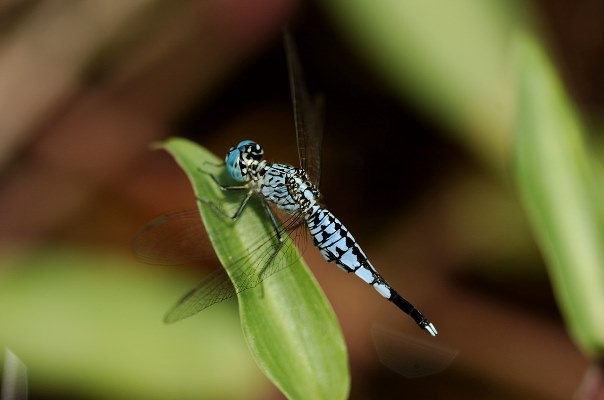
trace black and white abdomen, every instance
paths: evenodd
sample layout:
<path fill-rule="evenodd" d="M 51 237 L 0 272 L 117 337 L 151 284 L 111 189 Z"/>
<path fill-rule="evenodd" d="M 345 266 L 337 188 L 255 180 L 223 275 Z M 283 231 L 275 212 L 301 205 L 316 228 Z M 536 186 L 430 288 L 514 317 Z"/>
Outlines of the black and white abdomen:
<path fill-rule="evenodd" d="M 370 285 L 384 297 L 388 299 L 392 298 L 392 290 L 389 286 L 371 264 L 362 250 L 352 235 L 347 229 L 331 212 L 315 204 L 306 215 L 306 222 L 314 244 L 319 250 L 323 257 L 329 262 L 333 262 L 346 272 L 354 272 L 357 276 Z"/>
<path fill-rule="evenodd" d="M 253 190 L 262 195 L 265 200 L 274 204 L 279 208 L 291 214 L 299 213 L 303 215 L 314 244 L 328 262 L 333 262 L 346 272 L 352 272 L 358 277 L 371 286 L 381 295 L 393 303 L 400 309 L 412 317 L 419 326 L 433 336 L 438 334 L 433 324 L 420 313 L 414 306 L 395 291 L 373 267 L 360 247 L 345 226 L 329 211 L 321 207 L 317 202 L 319 195 L 318 189 L 309 179 L 305 171 L 285 164 L 269 164 L 265 162 L 261 167 L 251 168 L 252 174 Z"/>

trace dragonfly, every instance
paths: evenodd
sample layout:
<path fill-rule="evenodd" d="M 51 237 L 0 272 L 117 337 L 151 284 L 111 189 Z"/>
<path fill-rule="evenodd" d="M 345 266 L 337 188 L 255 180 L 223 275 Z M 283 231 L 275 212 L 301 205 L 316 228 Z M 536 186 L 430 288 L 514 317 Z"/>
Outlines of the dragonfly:
<path fill-rule="evenodd" d="M 278 163 L 269 163 L 264 157 L 264 151 L 261 145 L 251 140 L 243 140 L 228 150 L 224 163 L 227 172 L 234 184 L 225 184 L 215 175 L 201 169 L 201 173 L 207 173 L 223 192 L 242 194 L 242 199 L 232 215 L 225 212 L 220 206 L 202 198 L 196 199 L 235 223 L 252 202 L 251 199 L 259 199 L 261 210 L 269 220 L 274 232 L 270 241 L 251 248 L 249 253 L 233 260 L 230 270 L 240 279 L 232 279 L 239 282 L 235 287 L 223 271 L 212 273 L 199 285 L 183 296 L 166 316 L 165 321 L 171 323 L 190 316 L 212 305 L 258 285 L 266 278 L 287 266 L 287 262 L 283 262 L 291 249 L 285 244 L 284 235 L 300 235 L 300 231 L 306 231 L 310 236 L 314 245 L 327 262 L 334 263 L 345 272 L 354 274 L 409 316 L 422 329 L 432 336 L 437 336 L 436 327 L 411 303 L 396 291 L 374 267 L 346 226 L 330 211 L 321 205 L 319 188 L 320 178 L 320 158 L 323 130 L 322 123 L 322 96 L 311 97 L 304 83 L 302 71 L 293 40 L 288 32 L 284 32 L 284 42 L 288 68 L 300 167 Z M 168 230 L 180 225 L 191 224 L 176 235 L 181 238 L 181 261 L 188 257 L 188 244 L 193 243 L 190 232 L 199 230 L 199 215 L 196 210 L 162 217 L 143 229 L 135 241 L 135 248 L 143 249 L 150 243 L 157 245 L 160 241 L 156 239 L 160 229 Z M 288 218 L 282 223 L 275 212 L 280 212 Z M 254 267 L 250 268 L 249 256 L 254 256 Z M 195 218 L 198 223 L 192 223 Z"/>

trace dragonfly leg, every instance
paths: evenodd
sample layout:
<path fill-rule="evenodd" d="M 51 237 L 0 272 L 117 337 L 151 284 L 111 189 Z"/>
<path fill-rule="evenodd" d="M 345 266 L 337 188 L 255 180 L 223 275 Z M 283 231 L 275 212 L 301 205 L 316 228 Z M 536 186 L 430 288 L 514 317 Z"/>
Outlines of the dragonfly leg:
<path fill-rule="evenodd" d="M 251 191 L 248 184 L 240 185 L 224 185 L 217 179 L 215 175 L 211 173 L 200 168 L 196 168 L 200 172 L 209 175 L 218 187 L 223 191 L 235 191 L 248 190 L 248 192 L 239 206 L 237 210 L 233 216 L 229 215 L 221 208 L 212 202 L 199 197 L 196 197 L 198 201 L 211 207 L 213 210 L 236 222 L 253 194 L 253 191 Z M 216 165 L 211 163 L 207 162 L 205 164 Z"/>
<path fill-rule="evenodd" d="M 213 174 L 209 174 L 210 176 L 222 191 L 231 191 L 246 190 L 250 188 L 247 184 L 243 185 L 224 185 L 219 182 L 217 178 Z"/>
<path fill-rule="evenodd" d="M 279 226 L 275 217 L 270 207 L 264 199 L 262 199 L 262 204 L 265 211 L 270 220 L 276 235 L 276 236 L 281 244 L 282 243 L 284 239 L 279 229 Z"/>
<path fill-rule="evenodd" d="M 209 206 L 215 211 L 232 220 L 233 221 L 237 221 L 243 211 L 248 203 L 254 192 L 250 190 L 246 195 L 242 202 L 240 204 L 236 212 L 232 216 L 228 214 L 221 208 L 214 203 L 208 200 L 198 197 L 196 197 L 199 202 Z"/>
<path fill-rule="evenodd" d="M 269 266 L 273 265 L 275 258 L 279 253 L 282 249 L 286 242 L 280 241 L 274 249 L 274 250 L 269 258 L 264 264 L 260 271 L 259 272 L 258 276 L 263 280 L 267 277 L 271 275 L 272 275 L 272 273 L 269 268 Z"/>

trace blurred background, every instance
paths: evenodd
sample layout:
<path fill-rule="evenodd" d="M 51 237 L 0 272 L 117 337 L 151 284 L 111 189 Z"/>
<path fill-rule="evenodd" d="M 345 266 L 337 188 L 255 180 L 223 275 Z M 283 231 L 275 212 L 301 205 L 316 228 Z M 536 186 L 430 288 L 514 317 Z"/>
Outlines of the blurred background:
<path fill-rule="evenodd" d="M 512 181 L 510 148 L 515 94 L 509 45 L 513 31 L 523 26 L 540 33 L 591 133 L 601 132 L 604 77 L 604 4 L 595 0 L 526 2 L 462 0 L 411 1 L 325 0 L 305 3 L 292 0 L 108 1 L 0 0 L 0 349 L 9 348 L 28 366 L 31 399 L 277 399 L 283 397 L 259 371 L 245 347 L 234 300 L 173 326 L 162 325 L 163 313 L 204 275 L 204 268 L 152 266 L 136 262 L 130 245 L 138 229 L 155 216 L 177 209 L 196 207 L 191 188 L 183 173 L 165 152 L 151 150 L 150 143 L 171 136 L 187 136 L 221 156 L 238 141 L 251 138 L 264 146 L 268 160 L 298 163 L 286 65 L 280 28 L 288 23 L 297 43 L 308 86 L 326 96 L 326 113 L 321 186 L 324 202 L 350 229 L 381 273 L 438 326 L 440 343 L 459 350 L 459 356 L 445 372 L 415 381 L 403 378 L 380 363 L 370 336 L 374 323 L 414 335 L 417 328 L 359 280 L 343 274 L 310 247 L 304 255 L 337 313 L 348 345 L 352 377 L 351 398 L 498 399 L 569 399 L 579 388 L 590 363 L 569 338 L 550 285 L 547 273 Z M 599 150 L 599 136 L 589 137 Z"/>

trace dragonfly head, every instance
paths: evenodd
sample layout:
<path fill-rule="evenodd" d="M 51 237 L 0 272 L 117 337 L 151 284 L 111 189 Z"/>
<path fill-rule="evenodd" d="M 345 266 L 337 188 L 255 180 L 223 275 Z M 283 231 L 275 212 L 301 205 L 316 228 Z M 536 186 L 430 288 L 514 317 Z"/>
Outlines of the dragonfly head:
<path fill-rule="evenodd" d="M 251 178 L 250 173 L 256 170 L 256 168 L 263 158 L 263 150 L 260 145 L 250 140 L 244 140 L 235 146 L 231 147 L 225 158 L 225 162 L 228 173 L 234 179 L 239 182 L 248 182 Z"/>

